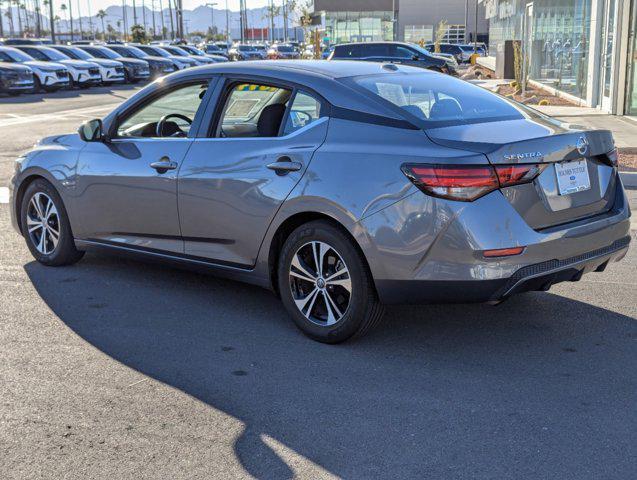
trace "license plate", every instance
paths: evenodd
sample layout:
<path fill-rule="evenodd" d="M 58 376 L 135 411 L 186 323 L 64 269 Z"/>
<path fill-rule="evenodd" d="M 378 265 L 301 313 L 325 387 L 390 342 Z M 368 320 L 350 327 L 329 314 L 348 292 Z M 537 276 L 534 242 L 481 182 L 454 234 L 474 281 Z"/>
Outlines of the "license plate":
<path fill-rule="evenodd" d="M 590 180 L 588 172 L 587 163 L 588 162 L 584 159 L 554 164 L 555 168 L 558 185 L 558 190 L 560 195 L 567 195 L 583 191 L 590 189 Z"/>

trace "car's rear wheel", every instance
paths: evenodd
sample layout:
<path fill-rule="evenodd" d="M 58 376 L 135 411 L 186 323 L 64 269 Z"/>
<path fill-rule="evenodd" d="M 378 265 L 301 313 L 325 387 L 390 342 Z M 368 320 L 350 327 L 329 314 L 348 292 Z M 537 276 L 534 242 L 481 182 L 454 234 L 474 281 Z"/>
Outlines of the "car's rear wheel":
<path fill-rule="evenodd" d="M 308 223 L 296 229 L 286 240 L 279 257 L 278 274 L 278 287 L 282 301 L 298 327 L 309 337 L 324 343 L 340 343 L 355 335 L 361 336 L 371 329 L 382 318 L 383 308 L 379 301 L 365 260 L 349 238 L 337 227 L 326 221 L 319 220 Z"/>
<path fill-rule="evenodd" d="M 53 186 L 47 180 L 39 179 L 29 184 L 23 196 L 21 208 L 21 226 L 29 249 L 36 260 L 41 263 L 48 266 L 59 266 L 72 264 L 80 260 L 85 253 L 76 249 L 66 210 L 61 198 Z"/>

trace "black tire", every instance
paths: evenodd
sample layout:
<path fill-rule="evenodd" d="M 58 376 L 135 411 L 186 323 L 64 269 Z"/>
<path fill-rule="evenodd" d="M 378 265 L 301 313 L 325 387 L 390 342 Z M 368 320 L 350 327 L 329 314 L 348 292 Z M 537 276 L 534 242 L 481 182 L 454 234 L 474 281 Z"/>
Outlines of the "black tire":
<path fill-rule="evenodd" d="M 365 260 L 350 238 L 336 226 L 325 220 L 317 220 L 305 224 L 294 230 L 286 240 L 280 253 L 277 269 L 278 286 L 281 300 L 298 328 L 311 338 L 320 342 L 332 344 L 343 342 L 355 336 L 362 336 L 374 327 L 382 318 L 384 309 L 378 298 L 370 273 Z M 348 304 L 340 319 L 332 325 L 320 324 L 308 318 L 296 305 L 292 285 L 296 280 L 290 276 L 291 263 L 299 249 L 306 248 L 309 242 L 322 242 L 330 246 L 340 257 L 345 264 L 351 281 L 351 291 Z M 320 308 L 320 301 L 325 305 L 326 297 L 318 294 L 315 308 Z M 308 281 L 308 288 L 314 288 Z M 309 316 L 313 316 L 310 308 Z"/>
<path fill-rule="evenodd" d="M 74 264 L 83 257 L 84 252 L 77 250 L 74 241 L 73 236 L 65 207 L 61 198 L 54 187 L 47 181 L 43 179 L 37 179 L 28 185 L 22 200 L 20 216 L 22 229 L 27 245 L 32 254 L 37 261 L 48 266 L 61 266 Z M 29 206 L 31 201 L 37 193 L 44 193 L 47 197 L 51 199 L 57 211 L 56 226 L 59 232 L 59 237 L 57 245 L 50 252 L 46 254 L 39 251 L 32 236 L 29 232 L 27 217 L 29 213 Z"/>
<path fill-rule="evenodd" d="M 34 93 L 38 93 L 43 90 L 42 85 L 37 75 L 34 75 L 34 87 L 33 91 Z"/>

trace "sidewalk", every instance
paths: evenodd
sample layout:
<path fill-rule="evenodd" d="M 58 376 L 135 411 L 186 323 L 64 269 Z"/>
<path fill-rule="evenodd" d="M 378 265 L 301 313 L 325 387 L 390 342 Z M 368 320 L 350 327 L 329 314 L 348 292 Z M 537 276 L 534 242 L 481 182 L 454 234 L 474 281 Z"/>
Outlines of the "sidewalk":
<path fill-rule="evenodd" d="M 620 153 L 620 163 L 623 156 L 628 165 L 634 164 L 637 157 L 637 120 L 622 116 L 611 115 L 594 108 L 571 106 L 556 106 L 552 105 L 546 106 L 528 105 L 532 108 L 567 123 L 593 129 L 606 129 L 612 132 L 618 149 Z M 637 188 L 637 172 L 632 168 L 620 164 L 620 170 L 631 170 L 621 172 L 622 180 L 625 186 L 632 188 Z M 498 85 L 505 84 L 510 81 L 499 79 L 477 79 L 470 82 L 489 90 L 494 91 Z"/>

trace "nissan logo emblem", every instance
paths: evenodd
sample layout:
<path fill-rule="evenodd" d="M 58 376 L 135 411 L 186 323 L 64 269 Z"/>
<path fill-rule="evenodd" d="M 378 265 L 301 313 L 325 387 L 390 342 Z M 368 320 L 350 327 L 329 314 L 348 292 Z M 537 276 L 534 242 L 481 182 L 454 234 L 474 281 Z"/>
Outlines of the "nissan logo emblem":
<path fill-rule="evenodd" d="M 576 143 L 576 147 L 580 155 L 585 155 L 588 149 L 589 143 L 586 137 L 583 136 L 579 137 L 579 138 Z"/>

